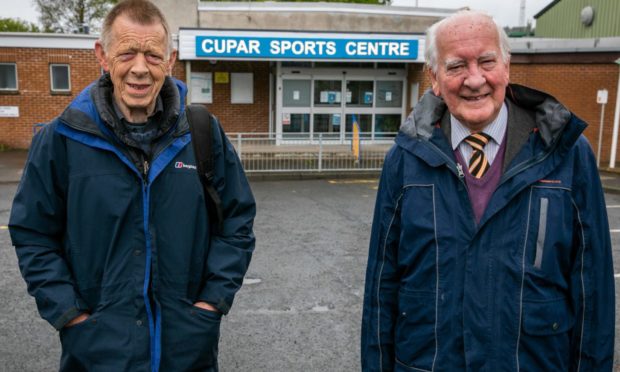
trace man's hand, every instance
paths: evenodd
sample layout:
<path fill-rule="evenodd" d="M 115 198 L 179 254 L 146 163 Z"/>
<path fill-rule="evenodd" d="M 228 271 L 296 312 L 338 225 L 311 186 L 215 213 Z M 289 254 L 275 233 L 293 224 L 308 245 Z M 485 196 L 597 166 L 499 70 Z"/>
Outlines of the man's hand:
<path fill-rule="evenodd" d="M 202 301 L 201 301 L 194 303 L 194 305 L 193 306 L 206 310 L 218 313 L 220 312 L 217 308 L 210 304 Z"/>
<path fill-rule="evenodd" d="M 84 321 L 89 318 L 90 314 L 86 313 L 81 313 L 81 314 L 71 320 L 67 323 L 66 323 L 64 327 L 67 328 L 71 327 L 80 323 Z"/>

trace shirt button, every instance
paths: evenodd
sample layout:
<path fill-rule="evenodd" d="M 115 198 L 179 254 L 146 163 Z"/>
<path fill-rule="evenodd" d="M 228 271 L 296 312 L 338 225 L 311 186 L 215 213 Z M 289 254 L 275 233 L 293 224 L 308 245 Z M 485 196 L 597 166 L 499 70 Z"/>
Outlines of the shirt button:
<path fill-rule="evenodd" d="M 555 331 L 557 331 L 559 327 L 559 325 L 556 321 L 554 324 L 553 322 L 552 329 Z"/>
<path fill-rule="evenodd" d="M 138 320 L 137 319 L 136 324 L 138 327 L 142 326 L 142 320 Z"/>
<path fill-rule="evenodd" d="M 138 249 L 136 249 L 133 254 L 135 255 L 133 256 L 138 256 L 142 254 L 142 250 Z"/>

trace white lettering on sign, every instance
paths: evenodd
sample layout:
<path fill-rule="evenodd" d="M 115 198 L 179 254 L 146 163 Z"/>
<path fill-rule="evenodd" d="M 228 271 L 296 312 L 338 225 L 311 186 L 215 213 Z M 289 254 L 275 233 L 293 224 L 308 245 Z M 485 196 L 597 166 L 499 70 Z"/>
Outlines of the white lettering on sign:
<path fill-rule="evenodd" d="M 294 41 L 286 40 L 272 40 L 270 43 L 270 53 L 277 55 L 285 55 L 290 52 L 294 55 L 332 55 L 336 54 L 336 44 L 331 41 L 316 41 L 310 40 L 304 41 L 298 40 Z"/>
<path fill-rule="evenodd" d="M 234 54 L 260 54 L 260 42 L 257 40 L 247 40 L 225 39 L 205 39 L 202 43 L 202 49 L 205 53 Z"/>
<path fill-rule="evenodd" d="M 372 41 L 351 41 L 345 44 L 345 51 L 348 55 L 355 56 L 383 56 L 387 55 L 392 56 L 407 56 L 409 53 L 409 45 L 405 42 L 388 42 L 380 41 L 376 42 Z"/>

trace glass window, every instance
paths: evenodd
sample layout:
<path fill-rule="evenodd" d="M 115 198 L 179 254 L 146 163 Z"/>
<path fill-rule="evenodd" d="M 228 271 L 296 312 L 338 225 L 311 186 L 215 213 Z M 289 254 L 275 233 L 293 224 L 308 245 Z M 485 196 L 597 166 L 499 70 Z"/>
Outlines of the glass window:
<path fill-rule="evenodd" d="M 372 114 L 363 114 L 361 115 L 355 115 L 356 118 L 360 127 L 360 133 L 361 131 L 360 137 L 364 138 L 371 136 L 372 126 Z M 349 139 L 352 137 L 353 125 L 353 114 L 346 114 L 346 138 Z"/>
<path fill-rule="evenodd" d="M 299 134 L 305 133 L 309 133 L 310 114 L 290 114 L 283 114 L 282 126 L 282 130 L 285 138 L 288 137 L 292 137 Z"/>
<path fill-rule="evenodd" d="M 373 101 L 373 81 L 347 81 L 346 101 L 347 107 L 372 107 Z"/>
<path fill-rule="evenodd" d="M 314 103 L 315 107 L 337 107 L 341 105 L 342 98 L 341 95 L 342 80 L 315 80 L 314 85 Z"/>
<path fill-rule="evenodd" d="M 314 114 L 314 130 L 315 138 L 317 138 L 317 133 L 328 134 L 323 136 L 324 139 L 328 139 L 339 138 L 340 134 L 341 114 Z"/>
<path fill-rule="evenodd" d="M 402 101 L 403 81 L 377 81 L 377 88 L 376 107 L 402 107 Z"/>
<path fill-rule="evenodd" d="M 310 107 L 311 103 L 311 99 L 310 95 L 311 89 L 311 80 L 283 80 L 283 107 Z"/>
<path fill-rule="evenodd" d="M 375 114 L 375 137 L 390 137 L 394 136 L 399 129 L 401 124 L 401 115 L 395 114 Z"/>
<path fill-rule="evenodd" d="M 68 64 L 51 64 L 50 67 L 51 91 L 61 91 L 66 92 L 71 90 L 70 79 L 70 68 Z"/>
<path fill-rule="evenodd" d="M 17 73 L 16 64 L 12 63 L 0 63 L 0 90 L 17 90 Z"/>

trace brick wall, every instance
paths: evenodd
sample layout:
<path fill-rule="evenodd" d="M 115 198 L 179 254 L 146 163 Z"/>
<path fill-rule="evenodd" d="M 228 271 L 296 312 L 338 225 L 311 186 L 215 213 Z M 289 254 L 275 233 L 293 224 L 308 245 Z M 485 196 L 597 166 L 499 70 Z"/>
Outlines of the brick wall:
<path fill-rule="evenodd" d="M 265 133 L 269 131 L 269 62 L 226 61 L 213 64 L 201 61 L 194 61 L 190 70 L 197 72 L 211 72 L 213 81 L 213 103 L 206 105 L 209 110 L 220 119 L 221 124 L 227 133 L 248 132 L 256 132 Z M 230 74 L 228 83 L 215 83 L 215 72 L 242 73 L 253 73 L 253 83 L 254 87 L 253 96 L 254 102 L 250 104 L 231 104 Z"/>
<path fill-rule="evenodd" d="M 510 73 L 511 82 L 528 86 L 551 94 L 580 118 L 589 124 L 584 133 L 590 142 L 595 153 L 597 152 L 601 106 L 596 103 L 597 90 L 605 89 L 609 91 L 608 103 L 605 108 L 605 115 L 603 129 L 603 137 L 601 153 L 601 166 L 608 166 L 610 156 L 614 114 L 617 90 L 619 69 L 617 65 L 612 63 L 608 64 L 520 64 L 512 63 Z M 617 151 L 616 158 L 620 160 L 620 151 Z"/>
<path fill-rule="evenodd" d="M 20 115 L 16 118 L 0 117 L 0 146 L 27 148 L 30 144 L 34 124 L 49 121 L 59 114 L 80 91 L 99 76 L 100 70 L 93 50 L 64 49 L 0 48 L 0 62 L 17 63 L 18 81 L 18 90 L 16 94 L 0 93 L 0 106 L 18 106 Z M 610 152 L 619 68 L 614 62 L 602 63 L 524 62 L 514 57 L 511 69 L 511 81 L 545 91 L 551 94 L 589 124 L 585 133 L 596 152 L 600 117 L 600 106 L 596 102 L 596 92 L 600 89 L 608 89 L 610 103 L 606 104 L 602 153 L 602 165 L 608 164 Z M 269 104 L 269 62 L 220 62 L 213 64 L 201 61 L 193 61 L 191 71 L 208 72 L 252 72 L 254 81 L 254 104 L 230 104 L 230 84 L 213 84 L 213 103 L 206 106 L 221 120 L 226 132 L 268 132 Z M 71 93 L 51 94 L 49 67 L 50 63 L 69 63 L 71 73 Z M 422 64 L 409 64 L 408 83 L 420 82 L 420 95 L 431 85 Z M 184 82 L 186 77 L 185 62 L 177 62 L 173 69 L 173 75 Z M 617 155 L 620 162 L 620 150 Z"/>
<path fill-rule="evenodd" d="M 62 109 L 88 84 L 99 76 L 100 70 L 93 50 L 10 48 L 1 48 L 0 53 L 0 62 L 17 63 L 18 89 L 17 94 L 12 94 L 0 92 L 0 106 L 19 106 L 19 117 L 14 118 L 0 117 L 0 144 L 6 146 L 17 148 L 27 148 L 30 144 L 34 124 L 49 121 L 60 114 Z M 50 70 L 49 65 L 53 63 L 70 64 L 71 93 L 51 93 L 50 76 Z"/>

